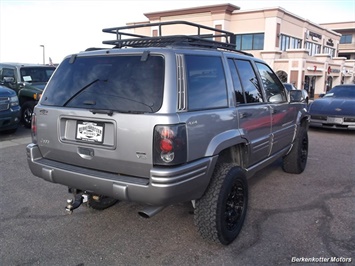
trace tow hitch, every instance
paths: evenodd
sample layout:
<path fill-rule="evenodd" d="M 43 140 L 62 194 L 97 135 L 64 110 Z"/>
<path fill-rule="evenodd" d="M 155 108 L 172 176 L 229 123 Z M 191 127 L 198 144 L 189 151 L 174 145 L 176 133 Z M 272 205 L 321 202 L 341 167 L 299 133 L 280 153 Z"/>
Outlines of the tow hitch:
<path fill-rule="evenodd" d="M 65 208 L 68 214 L 72 214 L 73 210 L 78 208 L 82 203 L 87 201 L 87 195 L 85 194 L 81 191 L 74 189 L 69 189 L 69 192 L 74 194 L 74 200 L 72 199 L 67 199 L 67 205 Z"/>

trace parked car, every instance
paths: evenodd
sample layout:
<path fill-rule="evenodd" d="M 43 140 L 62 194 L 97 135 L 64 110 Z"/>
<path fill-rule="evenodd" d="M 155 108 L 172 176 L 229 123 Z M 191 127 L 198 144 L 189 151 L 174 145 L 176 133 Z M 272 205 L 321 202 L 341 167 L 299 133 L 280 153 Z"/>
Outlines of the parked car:
<path fill-rule="evenodd" d="M 309 96 L 307 91 L 303 89 L 299 91 L 301 91 L 301 96 L 300 94 L 301 100 L 302 101 L 303 101 L 307 103 L 308 105 L 309 101 Z M 291 83 L 283 83 L 284 87 L 286 88 L 288 92 L 292 90 L 297 90 L 297 88 Z"/>
<path fill-rule="evenodd" d="M 6 131 L 10 133 L 14 132 L 17 130 L 20 120 L 21 112 L 20 114 L 21 107 L 20 109 L 18 98 L 15 91 L 6 87 L 0 85 L 0 130 L 1 132 Z"/>
<path fill-rule="evenodd" d="M 340 129 L 344 129 L 355 130 L 355 84 L 349 84 L 347 85 L 338 85 L 334 87 L 321 98 L 317 99 L 309 105 L 309 110 L 311 117 L 310 126 L 314 127 L 333 128 Z"/>
<path fill-rule="evenodd" d="M 65 209 L 70 213 L 87 199 L 88 205 L 95 209 L 101 210 L 111 206 L 119 200 L 141 203 L 147 206 L 139 214 L 144 217 L 150 217 L 172 204 L 191 201 L 195 210 L 195 223 L 202 237 L 226 245 L 232 242 L 240 232 L 246 216 L 248 201 L 248 185 L 247 178 L 276 160 L 282 159 L 284 172 L 298 174 L 306 168 L 308 149 L 308 112 L 304 103 L 293 101 L 291 105 L 284 87 L 272 69 L 263 61 L 244 52 L 235 50 L 234 33 L 182 21 L 128 26 L 106 29 L 116 39 L 103 42 L 115 46 L 109 49 L 93 49 L 66 57 L 54 73 L 34 110 L 32 129 L 32 143 L 27 146 L 28 163 L 33 174 L 47 181 L 67 186 L 73 195 Z M 181 35 L 152 37 L 132 34 L 133 28 L 156 27 L 159 31 L 166 26 L 176 25 L 178 29 L 181 25 L 193 27 L 195 33 L 209 31 L 213 34 L 186 36 Z M 222 36 L 231 42 L 222 43 L 213 40 Z M 290 91 L 291 96 L 297 91 Z"/>
<path fill-rule="evenodd" d="M 37 103 L 42 93 L 44 88 L 55 69 L 55 66 L 41 65 L 31 64 L 9 63 L 0 63 L 0 84 L 16 91 L 22 111 L 21 116 L 21 120 L 25 127 L 30 128 L 31 124 L 31 119 L 34 107 Z"/>

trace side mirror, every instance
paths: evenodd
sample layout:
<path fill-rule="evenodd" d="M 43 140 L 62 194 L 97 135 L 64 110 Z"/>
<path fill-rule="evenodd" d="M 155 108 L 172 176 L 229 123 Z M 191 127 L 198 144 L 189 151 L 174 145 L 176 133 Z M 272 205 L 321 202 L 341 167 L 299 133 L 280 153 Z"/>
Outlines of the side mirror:
<path fill-rule="evenodd" d="M 325 96 L 325 93 L 321 93 L 323 94 L 319 94 L 319 98 L 321 98 Z"/>
<path fill-rule="evenodd" d="M 306 100 L 305 98 L 304 100 L 303 94 L 301 90 L 291 90 L 290 92 L 289 90 L 290 98 L 290 102 L 305 102 Z"/>

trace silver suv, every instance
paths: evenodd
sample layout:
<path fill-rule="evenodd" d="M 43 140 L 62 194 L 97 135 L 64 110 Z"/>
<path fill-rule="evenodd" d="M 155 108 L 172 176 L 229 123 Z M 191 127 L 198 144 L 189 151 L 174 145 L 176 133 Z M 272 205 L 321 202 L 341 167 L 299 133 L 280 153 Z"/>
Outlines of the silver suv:
<path fill-rule="evenodd" d="M 241 230 L 246 214 L 248 199 L 248 189 L 247 178 L 279 158 L 283 158 L 283 169 L 290 173 L 301 173 L 306 167 L 308 148 L 307 132 L 309 117 L 304 104 L 296 100 L 301 98 L 297 91 L 291 91 L 293 101 L 273 71 L 266 63 L 243 52 L 234 50 L 235 37 L 232 33 L 186 22 L 168 22 L 164 23 L 104 29 L 105 32 L 116 34 L 117 39 L 103 43 L 115 45 L 113 49 L 94 49 L 69 56 L 58 67 L 47 86 L 32 116 L 32 130 L 33 142 L 27 146 L 28 163 L 33 174 L 47 181 L 66 185 L 74 196 L 74 200 L 69 200 L 66 208 L 70 213 L 84 201 L 93 208 L 101 210 L 111 206 L 120 200 L 135 202 L 148 205 L 140 214 L 144 217 L 150 217 L 169 205 L 192 200 L 195 211 L 195 224 L 204 238 L 227 245 L 235 239 Z M 150 37 L 131 33 L 133 27 L 162 27 L 176 23 L 184 24 L 197 29 L 198 34 L 190 36 L 179 35 Z M 212 34 L 199 34 L 208 30 Z"/>

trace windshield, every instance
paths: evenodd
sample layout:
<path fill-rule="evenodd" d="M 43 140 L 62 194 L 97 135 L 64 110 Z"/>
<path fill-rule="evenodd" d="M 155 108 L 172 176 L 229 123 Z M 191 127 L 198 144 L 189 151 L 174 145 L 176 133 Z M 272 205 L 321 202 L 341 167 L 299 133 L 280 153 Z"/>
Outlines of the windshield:
<path fill-rule="evenodd" d="M 327 93 L 324 97 L 330 97 L 347 98 L 355 98 L 355 86 L 336 86 Z"/>
<path fill-rule="evenodd" d="M 63 61 L 58 68 L 55 74 L 47 86 L 41 101 L 42 105 L 64 106 L 78 108 L 109 110 L 123 112 L 155 112 L 159 110 L 162 103 L 164 80 L 164 59 L 160 56 L 149 56 L 143 59 L 141 55 L 136 55 L 132 56 L 104 56 L 78 57 L 71 63 L 69 58 Z"/>
<path fill-rule="evenodd" d="M 21 77 L 21 81 L 26 82 L 32 83 L 41 82 L 48 82 L 49 79 L 53 73 L 55 69 L 55 67 L 22 67 L 20 71 Z"/>

